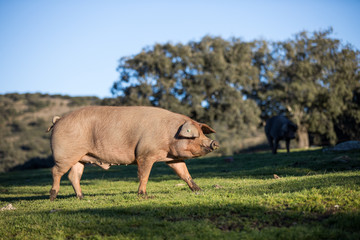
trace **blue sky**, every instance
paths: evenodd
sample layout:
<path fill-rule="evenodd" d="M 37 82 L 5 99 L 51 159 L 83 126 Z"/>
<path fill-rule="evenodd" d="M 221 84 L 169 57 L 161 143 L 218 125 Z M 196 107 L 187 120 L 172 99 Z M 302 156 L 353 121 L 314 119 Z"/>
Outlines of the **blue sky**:
<path fill-rule="evenodd" d="M 88 96 L 111 97 L 110 88 L 118 76 L 116 68 L 121 57 L 134 55 L 140 52 L 142 48 L 159 43 L 171 42 L 175 44 L 179 42 L 199 41 L 204 35 L 220 36 L 226 39 L 237 37 L 247 41 L 256 39 L 275 40 L 285 40 L 304 30 L 311 32 L 326 29 L 331 26 L 334 30 L 333 36 L 360 49 L 360 1 L 340 0 L 264 1 L 257 0 L 247 1 L 219 1 L 205 0 L 160 1 L 80 0 L 47 1 L 43 0 L 0 0 L 0 94 L 15 92 L 37 92 L 53 94 L 65 94 L 73 96 Z"/>

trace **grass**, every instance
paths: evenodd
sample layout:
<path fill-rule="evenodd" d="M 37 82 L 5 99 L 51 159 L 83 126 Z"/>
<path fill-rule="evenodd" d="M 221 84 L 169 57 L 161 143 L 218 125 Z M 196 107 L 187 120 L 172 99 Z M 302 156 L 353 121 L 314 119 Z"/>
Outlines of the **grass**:
<path fill-rule="evenodd" d="M 192 176 L 203 191 L 194 194 L 164 163 L 154 164 L 147 189 L 148 197 L 138 197 L 136 192 L 138 184 L 135 166 L 125 166 L 113 167 L 107 171 L 94 167 L 86 167 L 82 181 L 82 186 L 85 196 L 83 200 L 76 199 L 69 181 L 63 176 L 59 197 L 53 202 L 49 201 L 48 192 L 51 186 L 51 177 L 49 169 L 14 172 L 0 175 L 0 208 L 10 203 L 17 209 L 0 212 L 0 239 L 360 239 L 360 152 L 324 153 L 320 150 L 291 152 L 289 155 L 282 152 L 275 156 L 267 152 L 261 153 L 236 155 L 233 162 L 228 163 L 221 158 L 209 158 L 189 160 L 187 164 Z M 272 174 L 276 174 L 281 177 L 276 180 Z"/>

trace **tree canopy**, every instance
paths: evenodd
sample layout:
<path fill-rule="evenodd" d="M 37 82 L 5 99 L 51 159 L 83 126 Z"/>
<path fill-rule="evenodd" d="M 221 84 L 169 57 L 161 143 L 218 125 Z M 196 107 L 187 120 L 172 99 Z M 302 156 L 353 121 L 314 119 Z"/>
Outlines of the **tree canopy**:
<path fill-rule="evenodd" d="M 212 124 L 217 131 L 217 137 L 226 146 L 222 151 L 229 154 L 235 150 L 239 139 L 250 136 L 259 128 L 261 120 L 265 120 L 273 115 L 286 114 L 299 125 L 299 146 L 304 147 L 309 146 L 308 133 L 310 131 L 318 142 L 324 141 L 334 144 L 340 135 L 349 138 L 358 138 L 360 118 L 359 104 L 360 98 L 359 51 L 348 45 L 342 45 L 340 41 L 331 37 L 332 29 L 312 33 L 302 32 L 288 40 L 279 42 L 256 41 L 244 42 L 237 38 L 226 40 L 219 37 L 206 36 L 198 42 L 193 41 L 186 44 L 158 44 L 144 49 L 138 54 L 120 59 L 118 70 L 121 78 L 113 84 L 112 93 L 117 97 L 115 104 L 128 105 L 150 105 L 164 108 L 187 115 L 201 122 Z"/>
<path fill-rule="evenodd" d="M 359 110 L 355 110 L 354 94 L 360 86 L 359 65 L 359 52 L 352 49 L 351 46 L 342 46 L 340 41 L 330 37 L 332 30 L 330 29 L 322 32 L 315 32 L 311 34 L 304 32 L 297 34 L 294 39 L 273 44 L 271 53 L 272 67 L 267 69 L 268 73 L 265 81 L 261 86 L 259 93 L 260 98 L 267 101 L 265 109 L 269 110 L 270 108 L 278 107 L 274 112 L 288 111 L 291 116 L 299 127 L 299 143 L 301 147 L 305 147 L 309 145 L 308 138 L 308 131 L 325 137 L 331 144 L 335 144 L 337 139 L 336 133 L 336 129 L 339 124 L 339 119 L 345 114 L 349 117 L 359 120 Z"/>
<path fill-rule="evenodd" d="M 191 42 L 186 45 L 178 44 L 174 46 L 168 43 L 163 45 L 157 44 L 152 48 L 144 49 L 141 53 L 129 58 L 121 58 L 118 70 L 120 74 L 120 80 L 114 83 L 112 91 L 119 96 L 119 103 L 126 105 L 151 105 L 164 108 L 187 115 L 201 122 L 209 123 L 222 130 L 217 134 L 224 141 L 232 133 L 236 137 L 244 137 L 252 132 L 248 129 L 256 129 L 260 121 L 260 111 L 255 102 L 243 95 L 243 89 L 252 89 L 258 82 L 258 70 L 252 63 L 253 55 L 252 44 L 235 39 L 228 41 L 218 38 L 207 37 L 198 42 Z"/>

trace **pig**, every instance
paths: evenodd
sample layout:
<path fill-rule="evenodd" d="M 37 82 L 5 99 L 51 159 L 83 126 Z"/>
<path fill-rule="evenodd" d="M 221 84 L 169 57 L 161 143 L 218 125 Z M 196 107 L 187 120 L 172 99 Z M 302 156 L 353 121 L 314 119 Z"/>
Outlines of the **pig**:
<path fill-rule="evenodd" d="M 273 154 L 277 153 L 278 144 L 280 140 L 284 140 L 286 141 L 286 145 L 287 153 L 289 153 L 290 140 L 295 138 L 295 133 L 297 130 L 297 125 L 292 122 L 287 118 L 284 116 L 276 116 L 267 120 L 265 128 L 265 133 L 267 138 Z"/>
<path fill-rule="evenodd" d="M 156 162 L 166 162 L 182 180 L 184 180 L 192 191 L 197 191 L 201 190 L 193 180 L 188 170 L 184 160 L 198 157 L 208 154 L 219 147 L 219 143 L 205 136 L 216 131 L 206 124 L 197 122 L 186 116 L 155 107 L 135 106 L 118 107 L 114 106 L 91 106 L 76 110 L 62 117 L 53 117 L 53 124 L 47 131 L 52 131 L 50 143 L 55 164 L 52 170 L 53 183 L 50 193 L 50 200 L 54 201 L 59 191 L 61 177 L 69 171 L 68 177 L 78 198 L 83 199 L 80 183 L 85 163 L 94 164 L 104 169 L 108 169 L 112 165 L 126 165 L 133 164 L 137 165 L 139 182 L 138 195 L 146 195 L 146 187 L 152 166 Z"/>

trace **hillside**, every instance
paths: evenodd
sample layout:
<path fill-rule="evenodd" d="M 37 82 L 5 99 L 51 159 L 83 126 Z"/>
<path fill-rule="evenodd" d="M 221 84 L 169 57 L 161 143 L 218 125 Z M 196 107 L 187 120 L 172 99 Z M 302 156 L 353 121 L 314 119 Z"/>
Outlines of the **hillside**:
<path fill-rule="evenodd" d="M 99 104 L 102 101 L 96 97 L 73 97 L 57 95 L 37 94 L 19 94 L 15 93 L 11 94 L 0 95 L 0 172 L 4 172 L 28 162 L 32 162 L 36 168 L 36 163 L 48 165 L 51 158 L 51 151 L 49 145 L 50 134 L 46 133 L 46 129 L 51 125 L 53 115 L 62 115 L 67 112 L 71 111 L 82 106 Z"/>

